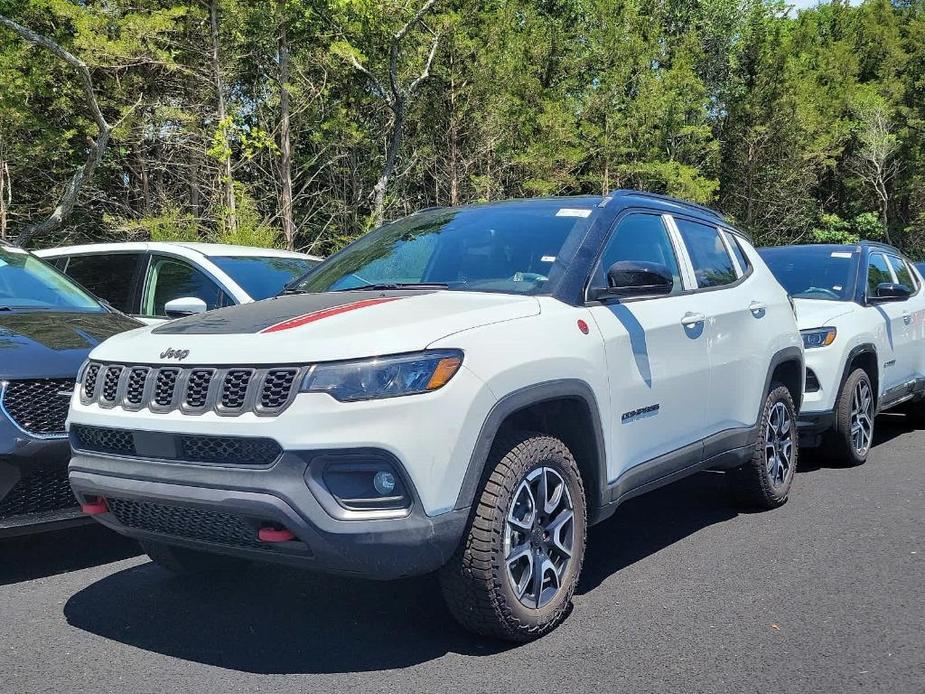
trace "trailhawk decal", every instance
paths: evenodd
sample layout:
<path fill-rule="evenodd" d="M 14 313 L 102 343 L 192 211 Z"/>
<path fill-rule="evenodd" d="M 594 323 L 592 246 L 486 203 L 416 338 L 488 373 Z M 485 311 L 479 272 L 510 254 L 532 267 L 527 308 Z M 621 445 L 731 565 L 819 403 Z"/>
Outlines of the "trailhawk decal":
<path fill-rule="evenodd" d="M 384 297 L 363 300 L 339 306 L 304 314 L 278 323 L 261 330 L 260 334 L 277 332 L 298 327 L 329 317 L 371 306 L 386 303 L 400 299 L 402 297 Z"/>

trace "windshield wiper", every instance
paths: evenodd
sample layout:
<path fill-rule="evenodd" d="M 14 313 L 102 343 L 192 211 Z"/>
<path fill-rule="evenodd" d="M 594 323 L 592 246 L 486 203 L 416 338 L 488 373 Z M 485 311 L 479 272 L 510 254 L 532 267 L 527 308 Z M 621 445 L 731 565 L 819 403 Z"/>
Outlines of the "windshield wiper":
<path fill-rule="evenodd" d="M 449 285 L 445 283 L 435 282 L 426 282 L 412 283 L 379 283 L 369 284 L 334 290 L 335 292 L 378 290 L 426 289 L 448 289 Z"/>

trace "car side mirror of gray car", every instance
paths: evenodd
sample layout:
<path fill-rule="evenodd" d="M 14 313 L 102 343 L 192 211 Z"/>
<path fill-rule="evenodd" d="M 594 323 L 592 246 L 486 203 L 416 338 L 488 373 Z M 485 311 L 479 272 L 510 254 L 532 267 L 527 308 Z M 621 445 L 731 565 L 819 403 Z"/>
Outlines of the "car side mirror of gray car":
<path fill-rule="evenodd" d="M 872 302 L 878 302 L 901 301 L 906 299 L 913 293 L 905 284 L 884 282 L 877 285 L 874 295 L 871 299 Z"/>
<path fill-rule="evenodd" d="M 658 263 L 643 261 L 618 261 L 609 267 L 607 273 L 608 287 L 592 290 L 590 298 L 596 300 L 663 296 L 671 293 L 674 281 L 672 274 L 666 266 Z"/>
<path fill-rule="evenodd" d="M 207 312 L 207 303 L 198 297 L 182 297 L 166 302 L 164 310 L 167 317 L 172 319 Z"/>

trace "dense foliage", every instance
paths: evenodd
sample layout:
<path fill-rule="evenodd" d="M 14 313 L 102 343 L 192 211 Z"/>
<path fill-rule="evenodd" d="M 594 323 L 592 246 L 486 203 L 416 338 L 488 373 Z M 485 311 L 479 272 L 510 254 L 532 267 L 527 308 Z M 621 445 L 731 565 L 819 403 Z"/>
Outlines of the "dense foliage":
<path fill-rule="evenodd" d="M 925 0 L 868 0 L 855 7 L 841 0 L 803 11 L 767 0 L 390 0 L 0 0 L 0 14 L 49 38 L 87 63 L 99 105 L 113 129 L 107 148 L 64 226 L 29 240 L 33 247 L 86 239 L 201 238 L 272 244 L 328 253 L 367 230 L 379 217 L 394 218 L 421 208 L 528 195 L 595 193 L 621 187 L 645 188 L 715 205 L 763 243 L 882 237 L 919 256 L 925 247 Z M 0 26 L 0 232 L 14 239 L 26 226 L 48 216 L 99 133 L 74 66 Z"/>

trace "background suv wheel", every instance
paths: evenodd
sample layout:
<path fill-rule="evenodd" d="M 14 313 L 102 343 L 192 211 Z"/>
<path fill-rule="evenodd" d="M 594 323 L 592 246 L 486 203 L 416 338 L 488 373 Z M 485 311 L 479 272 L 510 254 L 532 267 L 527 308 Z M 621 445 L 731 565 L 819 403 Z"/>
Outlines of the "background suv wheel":
<path fill-rule="evenodd" d="M 849 375 L 844 384 L 837 403 L 835 413 L 835 426 L 828 434 L 823 444 L 825 450 L 833 462 L 848 466 L 860 465 L 866 462 L 873 440 L 875 420 L 875 405 L 874 391 L 869 377 L 865 369 L 857 368 Z"/>
<path fill-rule="evenodd" d="M 448 606 L 455 618 L 466 628 L 476 633 L 523 642 L 541 636 L 555 628 L 567 615 L 583 562 L 586 533 L 586 503 L 579 469 L 569 449 L 557 438 L 524 432 L 496 441 L 489 462 L 490 473 L 485 481 L 467 532 L 458 551 L 440 573 L 441 587 Z"/>

